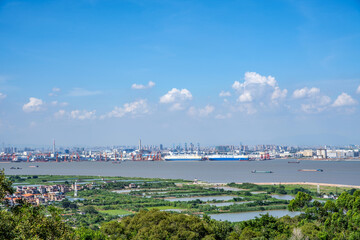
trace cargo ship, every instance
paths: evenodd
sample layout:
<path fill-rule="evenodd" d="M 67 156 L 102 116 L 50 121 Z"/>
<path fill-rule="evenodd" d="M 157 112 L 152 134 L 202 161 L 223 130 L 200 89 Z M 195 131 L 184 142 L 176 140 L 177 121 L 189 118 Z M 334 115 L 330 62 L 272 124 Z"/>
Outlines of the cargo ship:
<path fill-rule="evenodd" d="M 203 160 L 203 157 L 199 155 L 168 155 L 170 156 L 165 156 L 164 159 L 166 161 L 199 161 Z"/>
<path fill-rule="evenodd" d="M 217 155 L 210 155 L 206 156 L 206 160 L 207 159 L 211 161 L 248 161 L 249 159 L 250 158 L 246 155 L 219 155 L 215 154 Z"/>
<path fill-rule="evenodd" d="M 323 172 L 323 169 L 300 169 L 297 171 L 308 172 Z"/>

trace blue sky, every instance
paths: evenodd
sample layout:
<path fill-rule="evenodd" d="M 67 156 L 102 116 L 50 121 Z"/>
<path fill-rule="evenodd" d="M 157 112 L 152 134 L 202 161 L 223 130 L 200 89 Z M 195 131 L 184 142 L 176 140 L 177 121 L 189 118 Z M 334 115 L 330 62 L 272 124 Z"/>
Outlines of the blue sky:
<path fill-rule="evenodd" d="M 203 145 L 232 144 L 283 144 L 292 145 L 359 144 L 360 62 L 360 1 L 301 1 L 155 1 L 66 0 L 60 1 L 0 1 L 0 142 L 7 144 L 51 144 L 53 138 L 61 145 L 133 145 L 141 137 L 144 143 L 169 145 L 187 142 L 199 142 Z"/>

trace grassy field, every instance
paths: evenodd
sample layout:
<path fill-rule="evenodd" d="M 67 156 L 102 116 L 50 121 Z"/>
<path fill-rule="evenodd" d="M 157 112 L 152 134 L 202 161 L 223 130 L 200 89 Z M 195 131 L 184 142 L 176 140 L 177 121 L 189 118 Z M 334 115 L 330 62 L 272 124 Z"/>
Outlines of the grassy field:
<path fill-rule="evenodd" d="M 130 177 L 124 177 L 118 176 L 120 177 L 102 176 L 87 176 L 65 175 L 10 175 L 6 177 L 11 180 L 15 184 L 44 185 L 63 184 L 67 181 L 69 183 L 73 183 L 75 180 L 79 182 L 85 182 L 89 181 L 93 182 L 100 182 L 110 180 L 114 180 L 127 181 L 131 182 L 132 180 L 143 181 L 166 181 L 179 182 L 183 183 L 189 181 L 178 179 L 166 179 L 152 178 Z"/>
<path fill-rule="evenodd" d="M 116 209 L 118 210 L 101 210 L 98 212 L 105 213 L 111 215 L 125 215 L 132 214 L 132 212 L 121 209 Z"/>
<path fill-rule="evenodd" d="M 183 208 L 171 206 L 161 206 L 157 207 L 149 207 L 146 209 L 150 210 L 155 209 L 161 210 L 176 209 L 183 209 Z"/>
<path fill-rule="evenodd" d="M 326 186 L 320 186 L 320 192 L 328 194 L 331 192 L 335 194 L 336 193 L 340 194 L 345 191 L 352 189 L 349 187 L 344 187 Z M 317 185 L 301 184 L 293 184 L 295 185 L 289 184 L 283 184 L 282 187 L 283 185 L 288 192 L 288 190 L 290 191 L 294 189 L 302 187 L 309 190 L 313 192 L 317 192 Z M 261 185 L 264 186 L 274 186 L 272 185 Z"/>

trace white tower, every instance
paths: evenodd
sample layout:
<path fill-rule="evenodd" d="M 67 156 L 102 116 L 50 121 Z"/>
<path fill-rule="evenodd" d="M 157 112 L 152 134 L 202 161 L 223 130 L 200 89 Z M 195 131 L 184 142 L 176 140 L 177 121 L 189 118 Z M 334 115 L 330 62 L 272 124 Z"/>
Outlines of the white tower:
<path fill-rule="evenodd" d="M 139 151 L 141 151 L 141 139 L 139 139 Z"/>
<path fill-rule="evenodd" d="M 74 187 L 74 197 L 77 197 L 77 180 L 75 180 Z"/>

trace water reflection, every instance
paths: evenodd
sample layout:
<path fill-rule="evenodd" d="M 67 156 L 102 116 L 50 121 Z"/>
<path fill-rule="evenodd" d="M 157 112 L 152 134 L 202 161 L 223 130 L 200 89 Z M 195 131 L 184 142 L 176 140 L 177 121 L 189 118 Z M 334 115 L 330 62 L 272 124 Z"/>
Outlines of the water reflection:
<path fill-rule="evenodd" d="M 237 222 L 242 221 L 253 219 L 256 217 L 260 217 L 260 215 L 268 213 L 273 216 L 276 217 L 282 217 L 288 215 L 291 217 L 293 217 L 300 214 L 302 212 L 291 212 L 287 210 L 271 210 L 267 211 L 262 211 L 250 212 L 232 213 L 212 214 L 209 215 L 211 218 L 216 220 L 223 221 Z"/>
<path fill-rule="evenodd" d="M 280 195 L 274 194 L 270 196 L 272 196 L 272 197 L 277 199 L 284 200 L 289 200 L 289 201 L 294 199 L 295 197 L 291 195 Z"/>
<path fill-rule="evenodd" d="M 232 200 L 232 199 L 237 196 L 206 196 L 202 197 L 196 197 L 178 198 L 168 198 L 163 200 L 165 200 L 173 202 L 178 201 L 193 201 L 198 199 L 205 202 L 215 200 L 220 200 L 225 201 Z"/>
<path fill-rule="evenodd" d="M 244 201 L 242 202 L 231 202 L 215 203 L 209 203 L 209 205 L 214 206 L 220 207 L 233 205 L 234 204 L 242 204 L 251 203 L 255 201 Z"/>

